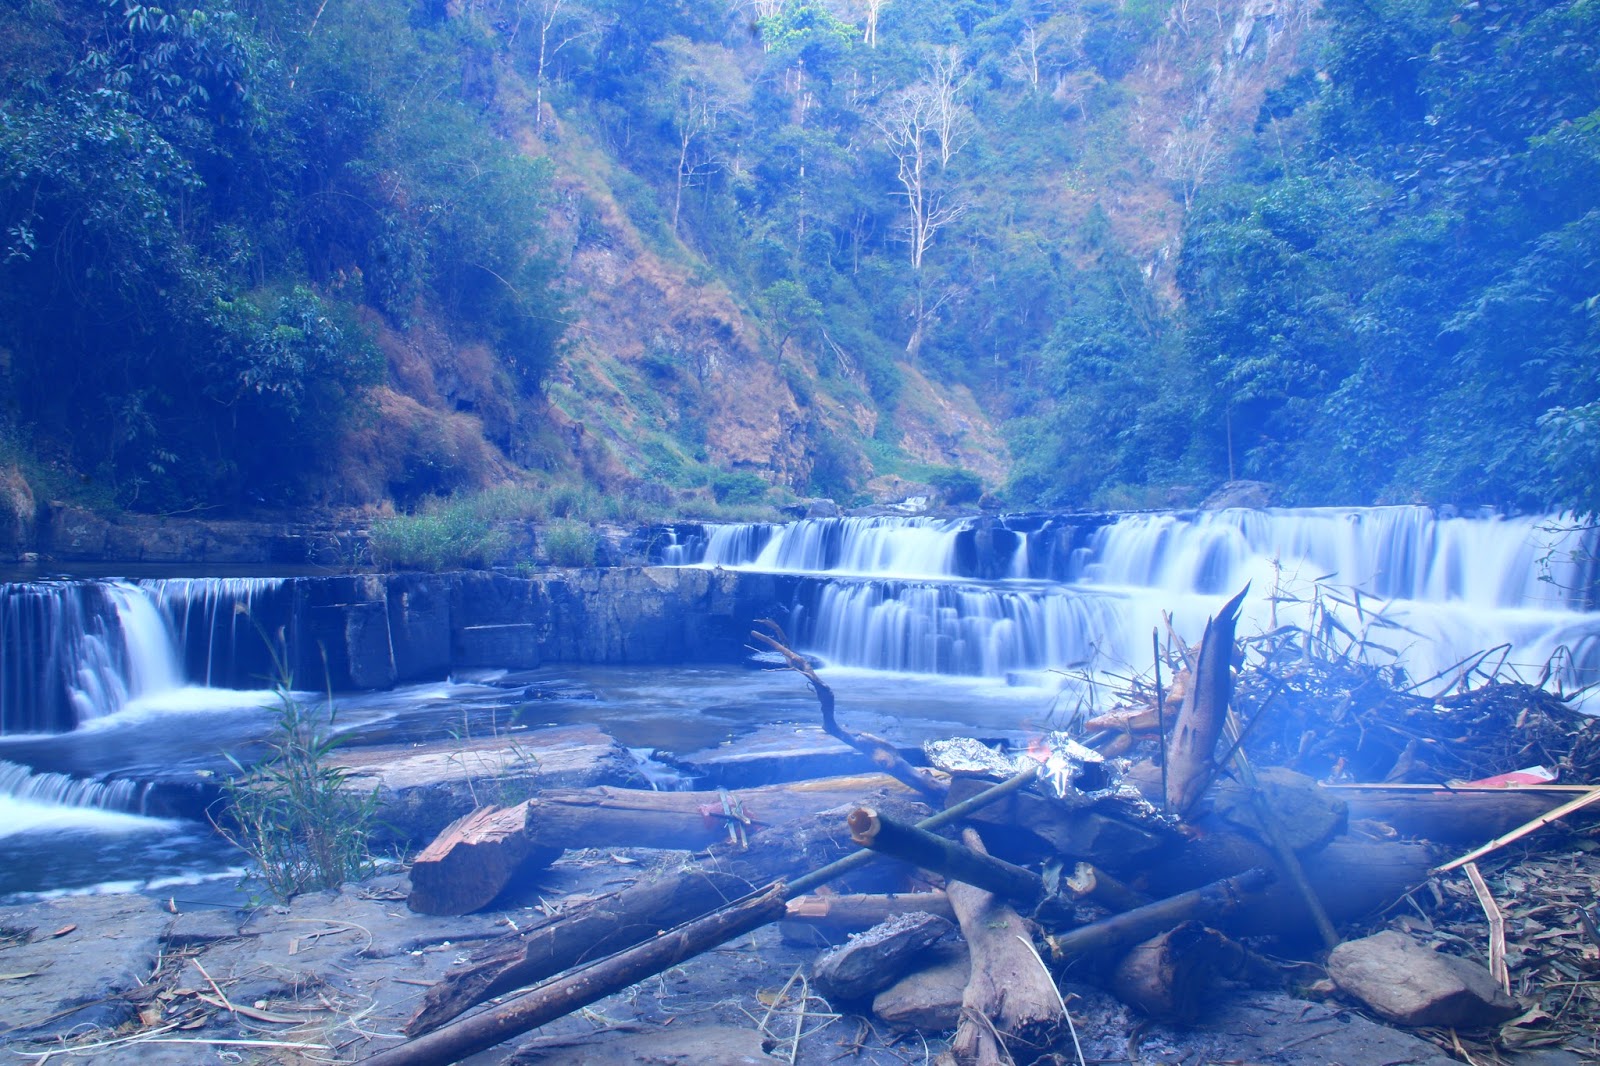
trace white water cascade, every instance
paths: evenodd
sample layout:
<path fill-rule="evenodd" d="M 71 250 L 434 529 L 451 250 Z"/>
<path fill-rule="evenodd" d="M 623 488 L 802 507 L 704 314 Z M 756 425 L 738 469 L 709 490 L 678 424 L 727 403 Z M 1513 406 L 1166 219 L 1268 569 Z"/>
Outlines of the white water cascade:
<path fill-rule="evenodd" d="M 1506 663 L 1530 682 L 1550 663 L 1567 692 L 1600 676 L 1600 614 L 1593 611 L 1594 538 L 1548 517 L 1446 516 L 1422 507 L 1287 510 L 943 520 L 879 518 L 813 519 L 780 526 L 714 526 L 674 547 L 670 562 L 800 575 L 789 624 L 797 646 L 832 666 L 913 673 L 959 674 L 1029 683 L 1047 681 L 1046 671 L 1125 674 L 1149 668 L 1152 632 L 1169 612 L 1180 635 L 1193 642 L 1222 600 L 1251 583 L 1240 633 L 1245 637 L 1287 623 L 1309 626 L 1315 606 L 1332 616 L 1371 661 L 1400 663 L 1417 682 L 1440 674 L 1447 685 L 1454 665 L 1482 651 L 1507 645 Z"/>
<path fill-rule="evenodd" d="M 258 650 L 263 643 L 234 605 L 248 606 L 252 598 L 281 585 L 278 579 L 195 579 L 155 581 L 145 585 L 126 581 L 43 581 L 0 585 L 0 734 L 66 732 L 118 712 L 135 702 L 195 685 L 213 685 L 221 664 L 231 664 L 242 639 Z"/>

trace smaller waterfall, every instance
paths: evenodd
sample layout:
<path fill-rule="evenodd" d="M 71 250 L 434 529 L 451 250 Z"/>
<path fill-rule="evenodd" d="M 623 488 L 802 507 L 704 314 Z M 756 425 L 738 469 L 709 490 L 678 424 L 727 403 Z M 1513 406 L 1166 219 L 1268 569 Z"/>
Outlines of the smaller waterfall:
<path fill-rule="evenodd" d="M 158 824 L 143 815 L 144 786 L 132 781 L 88 781 L 57 773 L 35 773 L 24 767 L 0 759 L 0 838 L 31 830 L 46 829 L 57 831 L 74 828 L 102 830 L 138 829 Z"/>
<path fill-rule="evenodd" d="M 81 722 L 114 712 L 133 697 L 179 686 L 180 672 L 164 619 L 149 598 L 133 586 L 122 582 L 38 582 L 0 586 L 0 733 L 69 731 Z"/>
<path fill-rule="evenodd" d="M 253 603 L 288 587 L 279 579 L 176 579 L 139 583 L 113 580 L 47 581 L 0 585 L 0 735 L 67 732 L 120 710 L 137 700 L 179 690 L 188 685 L 261 687 L 274 677 L 271 656 L 250 618 Z"/>

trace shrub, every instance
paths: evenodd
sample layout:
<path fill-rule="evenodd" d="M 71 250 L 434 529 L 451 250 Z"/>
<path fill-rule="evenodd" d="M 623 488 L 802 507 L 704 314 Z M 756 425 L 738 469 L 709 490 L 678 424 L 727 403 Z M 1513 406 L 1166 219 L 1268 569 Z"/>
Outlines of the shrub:
<path fill-rule="evenodd" d="M 239 772 L 222 786 L 228 806 L 226 826 L 213 820 L 220 833 L 254 861 L 272 895 L 283 902 L 304 891 L 332 888 L 369 875 L 374 867 L 366 839 L 377 808 L 377 790 L 363 794 L 348 787 L 348 772 L 328 759 L 340 741 L 332 732 L 337 711 L 331 699 L 306 705 L 293 698 L 286 679 L 277 686 L 278 714 L 274 730 L 267 740 L 270 757 L 248 770 L 231 755 L 227 758 Z"/>
<path fill-rule="evenodd" d="M 478 512 L 469 498 L 432 505 L 415 514 L 389 517 L 374 522 L 370 534 L 371 551 L 376 564 L 388 568 L 411 568 L 431 571 L 488 565 L 508 549 L 510 541 L 507 534 Z"/>
<path fill-rule="evenodd" d="M 563 567 L 594 567 L 597 556 L 599 539 L 596 531 L 587 525 L 576 521 L 564 520 L 552 524 L 543 531 L 541 537 L 546 555 L 552 565 Z"/>

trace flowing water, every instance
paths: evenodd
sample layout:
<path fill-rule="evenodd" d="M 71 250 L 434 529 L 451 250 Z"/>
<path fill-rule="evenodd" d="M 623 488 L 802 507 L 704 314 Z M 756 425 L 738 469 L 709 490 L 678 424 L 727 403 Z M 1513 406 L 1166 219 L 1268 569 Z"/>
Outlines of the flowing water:
<path fill-rule="evenodd" d="M 1102 516 L 1016 516 L 976 519 L 848 518 L 770 525 L 678 526 L 663 562 L 785 574 L 794 596 L 783 621 L 795 646 L 816 658 L 856 726 L 910 740 L 957 734 L 1014 739 L 1104 698 L 1122 676 L 1149 670 L 1152 634 L 1170 613 L 1174 630 L 1191 643 L 1221 602 L 1249 582 L 1243 637 L 1288 622 L 1319 625 L 1328 638 L 1376 661 L 1397 661 L 1428 691 L 1452 684 L 1461 661 L 1502 644 L 1505 668 L 1533 681 L 1549 666 L 1553 684 L 1573 692 L 1600 674 L 1600 615 L 1593 600 L 1595 542 L 1548 519 L 1442 516 L 1422 507 Z M 223 752 L 249 760 L 275 719 L 274 664 L 251 617 L 281 617 L 288 586 L 271 578 L 26 581 L 0 586 L 0 894 L 172 885 L 232 875 L 238 860 L 198 817 L 228 767 Z M 813 721 L 815 704 L 796 675 L 723 663 L 656 667 L 552 667 L 537 676 L 565 681 L 593 698 L 518 703 L 523 684 L 489 672 L 385 692 L 339 694 L 340 727 L 368 741 L 412 739 L 521 715 L 524 726 L 596 721 L 638 752 L 693 750 L 765 721 Z"/>

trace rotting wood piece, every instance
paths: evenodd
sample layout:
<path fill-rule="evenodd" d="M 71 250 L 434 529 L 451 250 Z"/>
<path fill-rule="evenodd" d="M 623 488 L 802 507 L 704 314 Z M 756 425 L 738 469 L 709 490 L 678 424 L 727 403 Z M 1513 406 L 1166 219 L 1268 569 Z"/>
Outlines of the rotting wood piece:
<path fill-rule="evenodd" d="M 951 920 L 925 912 L 911 912 L 898 915 L 855 936 L 818 958 L 812 969 L 812 984 L 835 1003 L 861 1000 L 871 996 L 892 984 L 925 957 L 932 946 L 956 931 Z"/>
<path fill-rule="evenodd" d="M 972 885 L 956 882 L 947 889 L 970 951 L 971 967 L 962 1003 L 961 1021 L 950 1048 L 957 1064 L 1015 1062 L 1028 1063 L 1050 1050 L 1066 1025 L 1065 1009 L 1050 973 L 1032 947 L 1032 929 L 1009 905 L 993 894 Z M 975 830 L 963 831 L 963 843 L 975 852 L 983 852 L 983 843 Z"/>
<path fill-rule="evenodd" d="M 426 992 L 422 1006 L 404 1028 L 409 1036 L 429 1032 L 489 998 L 544 979 L 591 958 L 622 950 L 670 927 L 702 915 L 760 885 L 818 867 L 854 849 L 842 831 L 839 813 L 822 813 L 755 836 L 746 850 L 722 844 L 713 848 L 708 859 L 669 871 L 593 901 L 575 913 L 547 917 L 539 926 L 486 944 L 466 963 L 454 968 Z M 875 802 L 913 813 L 917 806 L 885 796 Z"/>
<path fill-rule="evenodd" d="M 874 773 L 719 792 L 662 792 L 604 786 L 545 790 L 535 798 L 507 809 L 481 809 L 453 823 L 412 863 L 410 908 L 421 914 L 465 914 L 489 905 L 519 872 L 526 872 L 536 858 L 552 859 L 566 848 L 641 846 L 668 849 L 699 849 L 730 838 L 740 839 L 821 811 L 852 803 L 868 793 L 907 794 L 907 787 L 888 774 Z"/>
<path fill-rule="evenodd" d="M 845 894 L 807 895 L 792 899 L 788 905 L 786 920 L 832 925 L 845 929 L 871 927 L 901 914 L 917 912 L 929 913 L 954 921 L 954 912 L 944 891 L 881 894 Z"/>
<path fill-rule="evenodd" d="M 413 862 L 408 905 L 413 912 L 438 915 L 466 914 L 489 905 L 517 876 L 548 865 L 563 849 L 536 845 L 528 834 L 528 805 L 520 804 L 512 808 L 483 807 L 451 823 Z"/>
<path fill-rule="evenodd" d="M 1029 908 L 1038 904 L 1046 894 L 1044 880 L 1037 873 L 900 822 L 870 807 L 861 807 L 851 812 L 847 820 L 854 842 L 952 879 L 977 886 Z"/>
<path fill-rule="evenodd" d="M 1132 948 L 1112 972 L 1110 988 L 1120 999 L 1159 1020 L 1187 1024 L 1197 1020 L 1204 1005 L 1222 991 L 1221 981 L 1229 980 L 1260 984 L 1268 982 L 1273 975 L 1271 966 L 1231 939 L 1198 921 L 1188 921 Z"/>
<path fill-rule="evenodd" d="M 1167 749 L 1167 808 L 1180 817 L 1186 814 L 1209 784 L 1215 771 L 1215 748 L 1223 728 L 1233 688 L 1232 671 L 1235 630 L 1248 585 L 1221 608 L 1216 616 L 1208 621 L 1199 653 L 1195 681 L 1183 700 Z"/>

